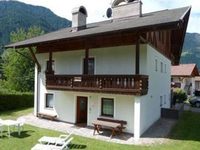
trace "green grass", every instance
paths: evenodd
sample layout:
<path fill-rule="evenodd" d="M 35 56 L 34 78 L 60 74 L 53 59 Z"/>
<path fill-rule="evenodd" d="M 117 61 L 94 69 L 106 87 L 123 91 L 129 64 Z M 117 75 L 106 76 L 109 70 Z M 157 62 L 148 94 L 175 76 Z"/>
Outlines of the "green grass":
<path fill-rule="evenodd" d="M 200 150 L 200 114 L 196 113 L 188 112 L 184 112 L 181 118 L 173 129 L 169 137 L 171 139 L 169 143 L 157 145 L 147 146 L 124 145 L 106 142 L 98 140 L 86 138 L 78 136 L 73 136 L 74 138 L 73 143 L 72 141 L 71 149 L 97 150 Z M 28 125 L 25 125 L 25 129 L 22 133 L 20 137 L 18 137 L 17 132 L 14 132 L 10 138 L 7 137 L 5 132 L 3 137 L 0 140 L 0 149 L 5 150 L 30 150 L 32 146 L 36 144 L 39 138 L 44 135 L 51 136 L 57 136 L 62 133 L 50 130 L 43 129 Z M 22 110 L 12 111 L 0 113 L 0 118 L 4 119 L 8 119 L 10 118 L 14 119 L 22 115 L 32 112 L 32 109 L 26 109 Z"/>

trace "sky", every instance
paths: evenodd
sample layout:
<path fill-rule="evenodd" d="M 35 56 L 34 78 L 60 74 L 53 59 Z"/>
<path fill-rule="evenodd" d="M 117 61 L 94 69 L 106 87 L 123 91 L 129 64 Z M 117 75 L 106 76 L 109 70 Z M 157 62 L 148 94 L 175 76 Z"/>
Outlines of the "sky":
<path fill-rule="evenodd" d="M 71 12 L 74 7 L 80 6 L 82 5 L 86 7 L 88 14 L 88 23 L 101 21 L 107 19 L 105 16 L 106 16 L 106 12 L 107 8 L 111 7 L 111 3 L 115 0 L 17 0 L 25 3 L 34 5 L 47 7 L 57 15 L 67 19 L 71 20 L 72 16 Z M 143 13 L 161 10 L 165 9 L 169 9 L 187 6 L 192 6 L 192 10 L 190 18 L 188 27 L 187 32 L 195 32 L 200 33 L 200 4 L 199 0 L 142 0 L 143 4 Z"/>

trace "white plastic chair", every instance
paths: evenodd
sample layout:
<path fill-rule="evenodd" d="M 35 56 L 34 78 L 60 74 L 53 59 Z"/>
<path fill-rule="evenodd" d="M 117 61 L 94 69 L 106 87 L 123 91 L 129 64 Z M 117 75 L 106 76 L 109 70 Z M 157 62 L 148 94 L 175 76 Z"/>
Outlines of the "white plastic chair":
<path fill-rule="evenodd" d="M 56 145 L 50 145 L 46 144 L 48 145 L 41 144 L 37 144 L 33 147 L 32 148 L 31 150 L 60 150 L 69 149 L 68 145 L 70 144 L 73 139 L 73 137 L 71 137 L 71 138 L 67 140 L 64 144 L 60 146 Z"/>
<path fill-rule="evenodd" d="M 20 133 L 22 131 L 24 130 L 25 119 L 23 118 L 18 118 L 17 121 L 19 124 L 15 126 L 20 129 L 18 129 Z"/>
<path fill-rule="evenodd" d="M 68 140 L 72 133 L 71 134 L 65 135 L 61 135 L 58 137 L 54 137 L 44 136 L 38 140 L 41 144 L 51 144 L 58 145 L 62 145 Z"/>

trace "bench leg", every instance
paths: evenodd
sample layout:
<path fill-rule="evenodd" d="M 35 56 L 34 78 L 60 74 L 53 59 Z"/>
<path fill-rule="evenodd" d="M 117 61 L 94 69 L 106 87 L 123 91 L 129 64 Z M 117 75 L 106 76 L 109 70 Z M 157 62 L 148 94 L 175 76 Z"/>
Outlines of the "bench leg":
<path fill-rule="evenodd" d="M 98 125 L 94 125 L 94 130 L 93 135 L 95 135 L 95 132 L 96 130 L 99 135 L 99 129 Z"/>
<path fill-rule="evenodd" d="M 115 133 L 115 129 L 113 128 L 112 127 L 112 132 L 110 138 L 111 138 L 116 135 Z"/>

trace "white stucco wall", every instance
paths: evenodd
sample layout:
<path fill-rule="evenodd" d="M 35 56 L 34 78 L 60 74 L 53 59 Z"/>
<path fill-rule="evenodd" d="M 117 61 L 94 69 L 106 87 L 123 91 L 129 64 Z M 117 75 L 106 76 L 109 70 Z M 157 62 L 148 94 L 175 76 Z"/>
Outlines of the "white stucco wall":
<path fill-rule="evenodd" d="M 133 46 L 126 46 L 112 47 L 106 48 L 90 49 L 89 52 L 89 56 L 95 58 L 95 74 L 134 74 L 135 72 L 135 46 L 131 45 Z M 53 59 L 55 62 L 55 74 L 82 74 L 83 70 L 83 60 L 85 56 L 85 50 L 78 50 L 76 51 L 57 52 L 53 53 Z M 42 73 L 45 73 L 46 66 L 46 62 L 48 59 L 48 55 L 47 53 L 45 54 L 37 54 L 37 57 L 41 65 L 42 69 Z"/>
<path fill-rule="evenodd" d="M 44 90 L 48 93 L 53 93 L 54 95 L 54 108 L 52 109 L 46 109 L 45 106 L 45 92 L 40 98 L 40 111 L 42 112 L 46 112 L 52 114 L 57 114 L 59 120 L 71 123 L 76 123 L 76 108 L 77 96 L 81 96 L 88 97 L 88 118 L 87 125 L 92 126 L 92 121 L 96 120 L 97 118 L 101 116 L 101 98 L 113 98 L 114 100 L 114 119 L 123 120 L 127 121 L 126 129 L 123 131 L 131 133 L 135 132 L 134 131 L 134 96 L 119 95 L 113 94 L 88 93 L 78 92 L 58 91 Z"/>
<path fill-rule="evenodd" d="M 65 91 L 47 90 L 45 86 L 45 78 L 46 62 L 48 59 L 48 54 L 37 54 L 37 57 L 41 66 L 42 70 L 39 76 L 39 88 L 40 86 L 39 95 L 39 112 L 45 112 L 50 113 L 57 114 L 60 120 L 72 123 L 76 123 L 76 100 L 77 96 L 84 96 L 88 97 L 88 125 L 92 125 L 92 121 L 96 119 L 101 115 L 101 97 L 110 98 L 114 98 L 114 118 L 127 121 L 125 132 L 133 133 L 134 125 L 134 96 L 121 95 L 111 94 L 91 93 L 79 92 L 71 92 Z M 105 48 L 97 49 L 91 49 L 89 56 L 95 58 L 95 74 L 134 74 L 135 70 L 135 46 L 122 46 L 118 47 L 103 49 Z M 85 50 L 79 50 L 77 51 L 73 51 L 61 52 L 53 53 L 53 59 L 55 62 L 55 74 L 82 74 L 83 68 L 83 59 L 85 55 Z M 45 108 L 45 93 L 50 93 L 54 94 L 54 109 L 49 109 Z"/>
<path fill-rule="evenodd" d="M 134 74 L 135 72 L 135 46 L 131 45 L 133 46 L 123 46 L 106 48 L 92 49 L 90 51 L 90 56 L 95 58 L 95 74 Z"/>
<path fill-rule="evenodd" d="M 146 65 L 144 64 L 142 65 L 146 66 L 146 69 L 141 69 L 142 74 L 146 72 L 147 75 L 149 75 L 149 86 L 148 95 L 140 97 L 140 108 L 141 106 L 140 115 L 140 126 L 140 135 L 144 133 L 152 124 L 160 118 L 160 115 L 161 107 L 169 108 L 170 106 L 170 91 L 171 75 L 170 77 L 171 71 L 171 64 L 170 60 L 165 57 L 157 51 L 147 44 L 145 49 L 145 45 L 142 46 L 144 46 L 141 50 L 141 58 L 143 55 L 147 57 L 146 61 Z M 155 65 L 155 59 L 157 59 L 157 70 L 156 72 Z M 161 72 L 161 61 L 163 64 L 163 72 Z M 163 100 L 162 104 L 160 103 L 161 95 Z M 166 65 L 166 70 L 165 67 L 165 63 Z M 146 53 L 147 55 L 144 54 Z"/>
<path fill-rule="evenodd" d="M 39 112 L 45 111 L 51 113 L 56 113 L 60 120 L 72 123 L 76 123 L 76 96 L 88 96 L 88 125 L 92 125 L 91 122 L 100 116 L 101 106 L 101 97 L 114 98 L 114 118 L 127 121 L 127 125 L 126 132 L 134 133 L 134 127 L 135 121 L 140 121 L 140 135 L 151 125 L 160 117 L 160 108 L 163 107 L 170 107 L 170 70 L 171 66 L 170 61 L 158 52 L 151 47 L 146 45 L 141 45 L 140 56 L 140 74 L 149 75 L 149 86 L 148 95 L 139 97 L 136 98 L 140 100 L 140 111 L 139 116 L 140 120 L 134 120 L 134 116 L 138 115 L 134 113 L 134 109 L 135 97 L 133 96 L 110 94 L 92 93 L 78 92 L 56 91 L 50 91 L 46 89 L 45 84 L 45 80 L 46 60 L 48 60 L 48 54 L 36 54 L 42 69 L 41 73 L 39 75 L 39 91 L 38 95 L 39 99 Z M 135 46 L 119 46 L 121 47 L 94 49 L 90 50 L 89 55 L 95 58 L 95 74 L 135 74 Z M 53 53 L 53 60 L 55 60 L 55 74 L 82 74 L 83 60 L 85 53 L 83 49 L 78 51 L 73 51 L 61 52 Z M 45 109 L 45 93 L 54 93 L 54 109 Z M 155 59 L 157 59 L 158 65 L 158 69 L 159 70 L 155 71 Z M 163 64 L 163 73 L 160 72 L 160 65 L 161 61 Z M 163 98 L 163 103 L 161 107 L 160 105 L 160 99 L 161 95 Z M 165 103 L 164 100 L 164 96 L 166 98 Z M 165 63 L 166 65 L 166 73 L 165 70 Z"/>
<path fill-rule="evenodd" d="M 114 100 L 114 117 L 112 118 L 119 120 L 123 120 L 127 121 L 125 132 L 133 133 L 134 125 L 134 117 L 133 119 L 134 113 L 134 96 L 121 95 L 111 94 L 100 94 L 88 93 L 89 97 L 88 110 L 88 125 L 92 126 L 92 121 L 96 120 L 97 118 L 97 117 L 101 116 L 101 98 L 113 98 Z M 80 92 L 79 94 L 81 94 Z"/>

